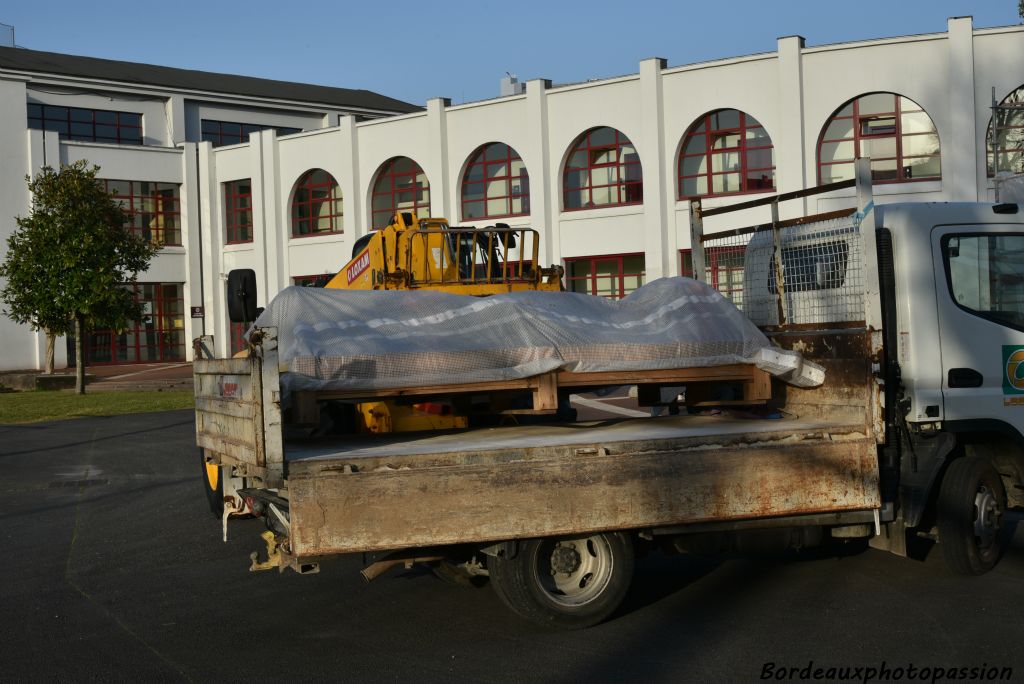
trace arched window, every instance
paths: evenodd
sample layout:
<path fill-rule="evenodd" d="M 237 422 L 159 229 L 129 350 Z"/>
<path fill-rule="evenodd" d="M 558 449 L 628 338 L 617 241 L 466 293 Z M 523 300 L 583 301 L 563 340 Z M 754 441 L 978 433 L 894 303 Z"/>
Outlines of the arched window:
<path fill-rule="evenodd" d="M 758 121 L 744 112 L 732 108 L 708 113 L 695 122 L 686 135 L 679 159 L 678 178 L 678 198 L 720 195 L 774 190 L 774 151 L 771 139 Z"/>
<path fill-rule="evenodd" d="M 517 152 L 506 144 L 494 142 L 478 147 L 470 159 L 462 182 L 462 216 L 463 220 L 486 218 L 494 218 L 525 215 L 529 213 L 529 180 L 525 165 Z"/>
<path fill-rule="evenodd" d="M 990 120 L 986 138 L 987 160 L 987 171 L 989 178 L 1000 172 L 1024 173 L 1024 85 L 1009 94 L 996 109 L 993 132 L 993 121 Z"/>
<path fill-rule="evenodd" d="M 342 195 L 337 182 L 329 173 L 321 169 L 314 169 L 307 172 L 301 177 L 296 186 L 291 206 L 292 226 L 292 237 L 302 237 L 343 232 L 343 212 Z"/>
<path fill-rule="evenodd" d="M 823 130 L 818 143 L 818 158 L 819 182 L 823 184 L 854 178 L 854 159 L 870 156 L 873 182 L 886 183 L 941 179 L 941 171 L 939 138 L 933 121 L 917 104 L 907 98 L 891 93 L 872 93 L 848 102 L 829 119 Z"/>
<path fill-rule="evenodd" d="M 625 135 L 611 127 L 600 127 L 591 129 L 578 138 L 571 151 L 565 166 L 563 178 L 563 201 L 565 210 L 589 209 L 594 207 L 639 204 L 643 199 L 642 171 L 638 154 L 635 147 Z"/>
<path fill-rule="evenodd" d="M 386 227 L 394 215 L 400 211 L 409 211 L 425 217 L 429 214 L 430 201 L 429 192 L 429 183 L 425 174 L 417 163 L 408 157 L 396 157 L 387 161 L 379 170 L 373 187 L 372 204 L 372 227 L 377 229 Z"/>

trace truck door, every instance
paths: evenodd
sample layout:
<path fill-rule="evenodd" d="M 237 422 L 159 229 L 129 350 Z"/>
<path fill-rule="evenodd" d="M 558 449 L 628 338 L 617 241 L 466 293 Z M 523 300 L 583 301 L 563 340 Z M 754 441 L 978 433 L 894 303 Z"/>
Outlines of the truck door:
<path fill-rule="evenodd" d="M 1024 434 L 1024 228 L 1020 224 L 936 226 L 932 231 L 932 246 L 936 271 L 936 290 L 941 360 L 944 421 L 995 419 L 1011 424 Z"/>

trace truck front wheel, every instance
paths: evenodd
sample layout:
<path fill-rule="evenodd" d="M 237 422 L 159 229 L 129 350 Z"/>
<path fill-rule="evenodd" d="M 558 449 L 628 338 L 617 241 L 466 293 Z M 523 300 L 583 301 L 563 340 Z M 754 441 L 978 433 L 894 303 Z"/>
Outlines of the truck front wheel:
<path fill-rule="evenodd" d="M 501 555 L 488 559 L 488 569 L 491 583 L 500 599 L 512 610 L 521 616 L 536 623 L 564 629 L 578 629 L 594 625 L 606 619 L 621 603 L 629 587 L 633 572 L 633 550 L 630 537 L 620 531 L 579 537 L 537 539 L 519 543 L 517 553 L 511 556 Z"/>
<path fill-rule="evenodd" d="M 954 572 L 964 575 L 980 575 L 992 569 L 999 560 L 1003 547 L 1001 528 L 1002 519 L 1007 503 L 1005 488 L 999 475 L 987 459 L 973 456 L 957 459 L 950 464 L 942 481 L 938 502 L 938 523 L 939 541 L 947 564 Z"/>

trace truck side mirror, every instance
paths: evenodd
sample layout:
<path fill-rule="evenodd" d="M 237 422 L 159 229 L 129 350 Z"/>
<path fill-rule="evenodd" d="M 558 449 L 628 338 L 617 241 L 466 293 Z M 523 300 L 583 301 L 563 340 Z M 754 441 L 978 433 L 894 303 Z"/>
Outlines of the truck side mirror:
<path fill-rule="evenodd" d="M 257 289 L 255 272 L 251 269 L 236 269 L 229 272 L 227 283 L 227 292 L 228 312 L 230 321 L 234 323 L 251 323 L 257 318 Z"/>

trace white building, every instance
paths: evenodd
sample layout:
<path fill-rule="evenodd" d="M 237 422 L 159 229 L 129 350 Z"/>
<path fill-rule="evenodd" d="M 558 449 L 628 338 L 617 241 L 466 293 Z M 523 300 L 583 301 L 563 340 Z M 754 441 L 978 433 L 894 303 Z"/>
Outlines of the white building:
<path fill-rule="evenodd" d="M 531 226 L 542 234 L 541 262 L 564 264 L 569 288 L 616 297 L 655 277 L 680 274 L 688 268 L 690 196 L 703 196 L 706 206 L 737 201 L 849 177 L 855 155 L 873 159 L 876 201 L 988 200 L 994 196 L 989 136 L 992 100 L 1018 104 L 1024 97 L 1024 26 L 975 30 L 970 18 L 953 18 L 944 33 L 810 47 L 798 36 L 780 38 L 775 52 L 670 68 L 661 59 L 645 59 L 635 75 L 556 87 L 543 80 L 527 81 L 524 94 L 453 106 L 443 99 L 429 100 L 424 111 L 372 94 L 109 62 L 92 72 L 86 59 L 0 49 L 0 152 L 2 156 L 0 238 L 14 229 L 13 215 L 28 212 L 24 175 L 44 165 L 84 158 L 101 166 L 102 177 L 148 184 L 143 190 L 120 185 L 144 202 L 161 202 L 170 184 L 178 188 L 176 211 L 147 211 L 141 230 L 155 230 L 167 245 L 140 280 L 145 296 L 153 295 L 153 317 L 128 335 L 93 336 L 93 362 L 180 358 L 192 354 L 185 341 L 203 332 L 215 334 L 221 354 L 237 344 L 238 329 L 227 322 L 224 279 L 231 268 L 252 267 L 258 274 L 261 306 L 283 287 L 337 272 L 347 261 L 354 241 L 401 209 L 448 218 L 457 224 Z M 131 117 L 116 130 L 142 137 L 143 145 L 70 141 L 34 116 L 46 104 L 141 115 L 141 133 Z M 41 366 L 43 339 L 36 333 L 0 320 L 0 368 Z M 1024 113 L 1018 110 L 996 126 L 997 168 L 1017 170 L 1024 156 Z M 260 124 L 247 142 L 221 146 L 195 140 L 222 135 L 227 121 Z M 851 206 L 853 191 L 839 191 L 787 209 L 791 213 Z M 735 264 L 710 256 L 711 277 L 725 283 L 736 275 Z M 738 220 L 755 223 L 767 217 L 753 210 Z M 168 224 L 180 233 L 180 246 L 167 239 Z M 79 72 L 60 71 L 82 62 Z"/>

